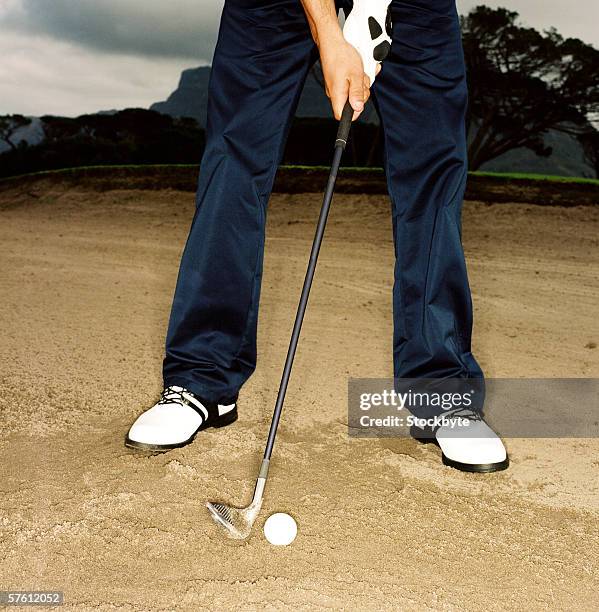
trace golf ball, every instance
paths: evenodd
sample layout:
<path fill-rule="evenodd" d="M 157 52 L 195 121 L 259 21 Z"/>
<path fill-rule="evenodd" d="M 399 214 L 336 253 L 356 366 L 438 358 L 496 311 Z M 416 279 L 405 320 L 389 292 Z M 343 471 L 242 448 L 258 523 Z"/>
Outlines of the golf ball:
<path fill-rule="evenodd" d="M 285 513 L 275 513 L 268 517 L 264 525 L 264 534 L 269 543 L 276 545 L 281 545 L 285 546 L 291 544 L 294 540 L 297 534 L 297 525 L 294 519 L 289 515 Z"/>

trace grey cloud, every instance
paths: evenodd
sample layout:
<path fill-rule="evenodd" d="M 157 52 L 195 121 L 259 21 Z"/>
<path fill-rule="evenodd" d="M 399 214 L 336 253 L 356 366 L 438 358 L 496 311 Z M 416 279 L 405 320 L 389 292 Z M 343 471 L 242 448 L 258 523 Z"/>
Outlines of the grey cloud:
<path fill-rule="evenodd" d="M 193 59 L 200 63 L 211 62 L 223 0 L 0 0 L 0 29 L 45 36 L 74 43 L 82 47 L 102 52 L 152 57 Z M 484 3 L 493 6 L 504 6 L 520 12 L 524 23 L 536 27 L 556 26 L 562 34 L 579 36 L 588 42 L 597 43 L 596 23 L 599 16 L 599 5 L 596 0 L 578 0 L 578 11 L 563 11 L 563 0 L 457 0 L 460 12 L 467 12 L 477 4 Z"/>
<path fill-rule="evenodd" d="M 72 42 L 84 47 L 103 52 L 167 58 L 192 58 L 200 62 L 210 61 L 213 53 L 222 1 L 204 0 L 147 0 L 133 2 L 120 0 L 11 0 L 0 19 L 1 29 L 47 36 L 60 40 Z"/>
<path fill-rule="evenodd" d="M 596 25 L 599 21 L 599 2 L 595 0 L 576 0 L 576 2 L 567 3 L 562 0 L 457 0 L 458 10 L 464 15 L 477 5 L 484 4 L 492 8 L 503 7 L 519 13 L 521 24 L 543 30 L 553 27 L 565 37 L 576 37 L 599 48 L 599 29 Z"/>

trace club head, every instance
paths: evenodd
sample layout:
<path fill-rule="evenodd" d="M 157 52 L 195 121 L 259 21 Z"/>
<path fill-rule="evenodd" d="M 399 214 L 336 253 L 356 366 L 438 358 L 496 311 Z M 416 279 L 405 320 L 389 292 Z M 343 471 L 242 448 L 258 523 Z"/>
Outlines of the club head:
<path fill-rule="evenodd" d="M 254 493 L 251 504 L 244 508 L 238 508 L 218 502 L 207 502 L 206 505 L 212 517 L 218 525 L 224 528 L 229 536 L 236 539 L 246 539 L 249 535 L 261 508 L 268 470 L 269 459 L 264 459 L 255 485 Z"/>
<path fill-rule="evenodd" d="M 237 508 L 221 503 L 208 501 L 206 505 L 216 523 L 225 529 L 229 537 L 236 539 L 245 539 L 250 535 L 252 527 L 259 513 L 262 503 L 262 499 L 255 500 L 248 506 L 244 508 Z"/>

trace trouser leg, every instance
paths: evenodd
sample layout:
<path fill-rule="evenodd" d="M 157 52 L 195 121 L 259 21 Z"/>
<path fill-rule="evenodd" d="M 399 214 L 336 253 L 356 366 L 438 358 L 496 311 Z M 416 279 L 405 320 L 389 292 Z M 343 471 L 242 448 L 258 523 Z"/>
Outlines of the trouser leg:
<path fill-rule="evenodd" d="M 454 0 L 394 0 L 392 4 L 393 28 L 392 49 L 373 88 L 384 131 L 386 174 L 391 198 L 396 260 L 393 295 L 394 321 L 394 373 L 396 378 L 482 378 L 482 372 L 471 351 L 472 305 L 461 239 L 461 210 L 467 174 L 467 154 L 465 128 L 467 93 L 465 70 L 459 23 Z"/>
<path fill-rule="evenodd" d="M 257 321 L 262 268 L 266 207 L 291 121 L 307 74 L 317 55 L 301 3 L 294 0 L 227 0 L 224 6 L 210 80 L 206 141 L 196 198 L 196 209 L 182 258 L 168 328 L 163 372 L 165 385 L 182 385 L 209 401 L 224 402 L 235 398 L 240 387 L 255 369 Z"/>

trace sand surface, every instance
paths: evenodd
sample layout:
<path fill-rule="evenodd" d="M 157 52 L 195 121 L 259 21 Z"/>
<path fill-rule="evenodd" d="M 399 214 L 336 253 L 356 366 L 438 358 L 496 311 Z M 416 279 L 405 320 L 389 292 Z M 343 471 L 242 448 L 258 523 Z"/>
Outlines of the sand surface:
<path fill-rule="evenodd" d="M 320 202 L 312 195 L 274 196 L 271 202 L 259 337 L 260 363 L 240 399 L 240 420 L 231 427 L 202 433 L 189 447 L 149 457 L 124 449 L 123 437 L 132 420 L 158 397 L 164 336 L 180 256 L 193 211 L 193 194 L 173 191 L 96 191 L 37 187 L 33 191 L 0 193 L 0 315 L 3 329 L 0 369 L 0 545 L 0 589 L 63 589 L 67 609 L 310 610 L 316 609 L 379 610 L 595 610 L 599 608 L 599 439 L 507 439 L 512 465 L 508 471 L 492 475 L 467 475 L 441 465 L 438 448 L 406 439 L 366 440 L 348 438 L 345 422 L 347 378 L 391 376 L 391 292 L 393 254 L 389 209 L 386 197 L 339 196 L 335 201 L 293 375 L 262 515 L 250 540 L 240 543 L 225 539 L 203 508 L 207 498 L 247 504 L 263 447 Z M 488 376 L 598 377 L 599 373 L 599 208 L 552 208 L 467 202 L 464 217 L 464 238 L 475 305 L 475 352 Z M 274 511 L 289 511 L 299 523 L 299 536 L 290 548 L 274 548 L 265 541 L 261 530 L 265 518 Z"/>

